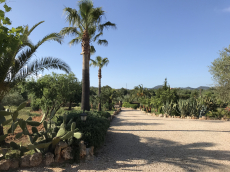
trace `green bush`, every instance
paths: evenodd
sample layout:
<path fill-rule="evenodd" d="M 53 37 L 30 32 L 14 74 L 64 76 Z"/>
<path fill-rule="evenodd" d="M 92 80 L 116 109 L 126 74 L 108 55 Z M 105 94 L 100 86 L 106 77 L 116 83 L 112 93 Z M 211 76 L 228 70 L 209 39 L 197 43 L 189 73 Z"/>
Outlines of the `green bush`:
<path fill-rule="evenodd" d="M 137 109 L 138 108 L 138 104 L 131 104 L 127 102 L 124 102 L 122 105 L 122 107 L 130 108 Z"/>
<path fill-rule="evenodd" d="M 75 161 L 79 162 L 80 157 L 79 156 L 79 144 L 80 140 L 84 140 L 86 147 L 94 146 L 95 149 L 99 148 L 104 142 L 105 136 L 110 125 L 110 123 L 107 117 L 111 117 L 110 113 L 106 112 L 89 111 L 85 111 L 86 114 L 87 112 L 87 117 L 86 121 L 81 121 L 81 117 L 80 115 L 84 112 L 82 111 L 76 111 L 72 112 L 67 112 L 66 115 L 67 113 L 66 123 L 72 121 L 76 122 L 76 126 L 77 130 L 83 134 L 81 139 L 79 140 L 73 138 L 73 142 L 72 142 L 71 146 L 73 150 L 74 160 Z M 63 116 L 56 116 L 56 125 L 59 126 L 61 125 L 63 120 Z M 67 126 L 65 130 L 70 131 L 71 130 L 70 126 Z"/>
<path fill-rule="evenodd" d="M 110 113 L 106 112 L 86 111 L 85 113 L 87 113 L 87 120 L 85 121 L 81 121 L 81 117 L 79 116 L 84 112 L 80 111 L 76 111 L 74 112 L 67 112 L 67 114 L 66 123 L 67 123 L 71 120 L 75 122 L 76 122 L 76 128 L 80 129 L 79 130 L 79 132 L 83 133 L 83 135 L 81 139 L 88 143 L 87 147 L 94 146 L 95 148 L 96 149 L 101 146 L 101 145 L 104 141 L 107 130 L 109 128 L 110 122 L 108 121 L 108 117 L 111 117 Z M 57 116 L 56 121 L 56 125 L 59 126 L 60 126 L 63 120 L 63 116 Z M 80 142 L 76 142 L 77 140 L 74 141 L 73 146 L 79 143 Z M 70 130 L 70 126 L 68 129 L 68 127 L 65 129 Z"/>
<path fill-rule="evenodd" d="M 107 101 L 104 105 L 103 103 L 103 109 L 105 110 L 109 110 L 110 105 L 109 104 Z"/>
<path fill-rule="evenodd" d="M 216 113 L 215 111 L 211 111 L 207 112 L 206 116 L 209 117 L 213 118 L 220 119 L 226 115 L 226 113 L 224 109 L 217 109 Z"/>
<path fill-rule="evenodd" d="M 10 93 L 3 98 L 2 103 L 3 106 L 18 106 L 23 102 L 25 101 L 21 95 L 17 92 L 13 92 L 15 93 Z"/>

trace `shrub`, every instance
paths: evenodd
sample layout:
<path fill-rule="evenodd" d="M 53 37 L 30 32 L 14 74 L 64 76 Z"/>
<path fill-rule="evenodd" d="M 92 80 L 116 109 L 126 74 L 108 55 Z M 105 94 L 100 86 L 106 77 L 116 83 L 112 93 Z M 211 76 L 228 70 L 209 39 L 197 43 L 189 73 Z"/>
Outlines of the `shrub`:
<path fill-rule="evenodd" d="M 107 101 L 104 105 L 103 103 L 103 109 L 105 110 L 109 110 L 110 105 L 109 104 Z"/>
<path fill-rule="evenodd" d="M 15 93 L 11 93 L 7 95 L 3 98 L 2 103 L 4 106 L 18 106 L 23 102 L 25 101 L 21 95 L 17 92 L 13 92 Z"/>
<path fill-rule="evenodd" d="M 83 112 L 81 111 L 76 111 L 74 112 L 67 112 L 67 116 L 66 121 L 67 124 L 70 120 L 76 122 L 76 128 L 80 129 L 79 130 L 79 132 L 83 133 L 82 140 L 84 140 L 87 144 L 88 142 L 87 147 L 94 146 L 95 148 L 96 149 L 101 146 L 101 145 L 104 141 L 107 130 L 109 127 L 110 123 L 107 118 L 111 116 L 110 113 L 106 112 L 99 112 L 93 111 L 95 112 L 89 111 L 90 112 L 86 111 L 85 113 L 87 113 L 87 120 L 85 121 L 81 121 L 81 117 L 80 116 Z M 56 125 L 59 126 L 60 126 L 63 120 L 63 116 L 57 116 L 56 119 Z M 73 146 L 79 143 L 80 142 L 75 142 L 77 141 L 76 139 L 74 143 L 73 141 Z M 70 126 L 65 129 L 70 130 Z"/>
<path fill-rule="evenodd" d="M 127 102 L 124 102 L 122 105 L 122 107 L 131 108 L 137 109 L 138 108 L 138 104 L 131 104 Z"/>
<path fill-rule="evenodd" d="M 33 111 L 38 111 L 40 108 L 40 102 L 37 100 L 33 99 L 31 103 L 31 107 Z"/>

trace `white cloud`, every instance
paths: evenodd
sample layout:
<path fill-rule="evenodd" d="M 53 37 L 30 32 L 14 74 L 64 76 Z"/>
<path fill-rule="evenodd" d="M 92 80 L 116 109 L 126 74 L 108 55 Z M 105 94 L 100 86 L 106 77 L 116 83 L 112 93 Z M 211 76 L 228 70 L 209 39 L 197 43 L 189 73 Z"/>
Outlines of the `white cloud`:
<path fill-rule="evenodd" d="M 224 12 L 230 12 L 230 7 L 223 9 Z"/>

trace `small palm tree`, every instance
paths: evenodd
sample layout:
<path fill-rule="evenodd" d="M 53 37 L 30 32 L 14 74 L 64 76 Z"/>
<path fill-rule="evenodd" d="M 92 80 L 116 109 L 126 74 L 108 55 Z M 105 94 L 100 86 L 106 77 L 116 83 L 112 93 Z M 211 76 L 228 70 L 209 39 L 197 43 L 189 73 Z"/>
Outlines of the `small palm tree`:
<path fill-rule="evenodd" d="M 108 45 L 108 41 L 104 39 L 102 40 L 98 38 L 103 35 L 103 32 L 104 28 L 108 28 L 111 27 L 116 28 L 116 25 L 110 22 L 109 21 L 103 24 L 101 23 L 101 19 L 105 12 L 103 11 L 101 7 L 97 8 L 94 8 L 93 3 L 91 0 L 82 0 L 78 2 L 79 11 L 76 10 L 68 7 L 64 9 L 64 11 L 67 15 L 66 19 L 72 27 L 66 27 L 64 28 L 59 32 L 63 35 L 70 35 L 77 36 L 68 43 L 71 45 L 81 43 L 83 59 L 82 78 L 82 91 L 81 110 L 90 110 L 89 103 L 90 84 L 89 81 L 89 67 L 90 53 L 95 52 L 94 46 L 90 45 L 90 43 L 97 41 L 97 44 L 102 45 Z M 97 34 L 95 33 L 98 32 Z"/>
<path fill-rule="evenodd" d="M 108 58 L 102 58 L 101 56 L 97 56 L 95 60 L 90 59 L 91 61 L 91 62 L 90 66 L 99 67 L 98 73 L 99 85 L 98 92 L 98 96 L 100 96 L 101 92 L 101 80 L 102 76 L 101 74 L 101 70 L 105 65 L 107 66 L 109 62 Z M 98 107 L 98 111 L 101 111 L 101 102 L 99 102 Z"/>

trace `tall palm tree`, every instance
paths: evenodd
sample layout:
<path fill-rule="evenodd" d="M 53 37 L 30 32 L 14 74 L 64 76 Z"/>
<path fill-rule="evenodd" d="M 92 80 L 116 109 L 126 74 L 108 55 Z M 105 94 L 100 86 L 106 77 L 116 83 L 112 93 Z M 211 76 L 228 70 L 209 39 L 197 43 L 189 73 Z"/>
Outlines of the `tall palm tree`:
<path fill-rule="evenodd" d="M 109 62 L 108 58 L 103 58 L 103 60 L 101 56 L 97 56 L 95 60 L 90 59 L 91 61 L 91 62 L 90 66 L 99 67 L 98 74 L 99 83 L 97 84 L 99 84 L 98 91 L 98 96 L 100 96 L 101 92 L 101 77 L 102 79 L 101 71 L 101 67 L 102 69 L 105 65 L 107 66 Z M 98 107 L 98 111 L 101 111 L 101 102 L 99 102 Z"/>
<path fill-rule="evenodd" d="M 70 41 L 69 44 L 71 45 L 81 43 L 83 59 L 82 78 L 82 90 L 81 109 L 84 110 L 90 110 L 89 101 L 90 86 L 89 79 L 89 67 L 90 53 L 95 52 L 95 50 L 94 46 L 90 45 L 91 43 L 96 41 L 100 45 L 108 45 L 108 41 L 104 39 L 99 39 L 99 37 L 103 35 L 103 31 L 106 27 L 106 29 L 110 27 L 116 28 L 116 25 L 110 22 L 109 21 L 102 24 L 101 21 L 102 15 L 103 17 L 105 12 L 104 12 L 101 7 L 95 8 L 94 9 L 93 2 L 90 0 L 82 0 L 78 2 L 78 4 L 79 10 L 73 9 L 68 7 L 63 10 L 66 14 L 66 21 L 68 21 L 70 26 L 64 28 L 59 32 L 63 35 L 72 35 L 76 37 Z"/>

